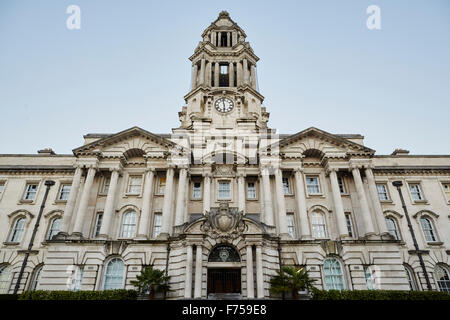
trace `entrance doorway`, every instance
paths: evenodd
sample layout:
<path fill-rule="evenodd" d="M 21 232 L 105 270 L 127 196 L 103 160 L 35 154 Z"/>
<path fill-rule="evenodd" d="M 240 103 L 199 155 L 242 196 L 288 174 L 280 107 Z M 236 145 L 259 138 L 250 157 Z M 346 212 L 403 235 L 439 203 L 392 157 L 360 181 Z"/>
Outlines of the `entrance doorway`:
<path fill-rule="evenodd" d="M 217 268 L 208 269 L 208 295 L 212 293 L 215 294 L 241 294 L 241 269 L 231 268 L 221 269 Z"/>

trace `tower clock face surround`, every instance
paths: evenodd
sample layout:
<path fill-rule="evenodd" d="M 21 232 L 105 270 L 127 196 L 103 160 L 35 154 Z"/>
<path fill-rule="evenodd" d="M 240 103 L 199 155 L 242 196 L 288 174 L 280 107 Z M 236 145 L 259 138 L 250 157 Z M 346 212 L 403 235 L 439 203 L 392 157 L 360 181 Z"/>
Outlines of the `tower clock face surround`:
<path fill-rule="evenodd" d="M 226 113 L 231 111 L 234 107 L 234 103 L 231 99 L 223 97 L 218 99 L 217 99 L 214 104 L 216 110 L 222 113 Z"/>

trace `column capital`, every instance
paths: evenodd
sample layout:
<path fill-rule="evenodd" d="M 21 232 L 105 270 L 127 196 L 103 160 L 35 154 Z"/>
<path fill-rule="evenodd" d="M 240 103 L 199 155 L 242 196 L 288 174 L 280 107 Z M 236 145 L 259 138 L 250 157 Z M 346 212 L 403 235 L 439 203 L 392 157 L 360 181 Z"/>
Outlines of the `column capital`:
<path fill-rule="evenodd" d="M 147 165 L 146 170 L 145 168 L 145 172 L 151 172 L 155 173 L 156 172 L 156 168 L 152 166 Z"/>
<path fill-rule="evenodd" d="M 304 172 L 304 168 L 300 166 L 295 168 L 292 170 L 296 173 L 300 173 L 300 174 Z"/>
<path fill-rule="evenodd" d="M 177 165 L 177 168 L 180 170 L 184 170 L 182 169 L 187 170 L 189 169 L 189 166 L 186 164 L 181 164 L 183 165 Z"/>
<path fill-rule="evenodd" d="M 352 171 L 356 169 L 358 169 L 358 170 L 362 168 L 362 165 L 353 163 L 352 162 L 349 166 L 349 169 Z"/>
<path fill-rule="evenodd" d="M 210 178 L 212 177 L 212 173 L 210 172 L 203 172 L 202 175 L 205 179 L 207 177 Z"/>
<path fill-rule="evenodd" d="M 119 174 L 121 173 L 123 169 L 121 165 L 119 165 L 117 166 L 111 167 L 110 166 L 109 171 L 114 172 L 118 172 Z"/>
<path fill-rule="evenodd" d="M 326 170 L 326 175 L 330 175 L 332 173 L 330 172 L 334 172 L 337 173 L 339 170 L 339 168 L 333 167 L 327 167 Z"/>

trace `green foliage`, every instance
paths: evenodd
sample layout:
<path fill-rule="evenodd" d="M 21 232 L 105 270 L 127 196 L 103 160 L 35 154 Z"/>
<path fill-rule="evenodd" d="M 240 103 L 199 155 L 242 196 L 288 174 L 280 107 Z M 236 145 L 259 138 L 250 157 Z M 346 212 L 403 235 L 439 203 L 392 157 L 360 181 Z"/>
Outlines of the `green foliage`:
<path fill-rule="evenodd" d="M 277 271 L 277 275 L 273 277 L 270 281 L 271 286 L 270 291 L 273 294 L 282 294 L 291 293 L 293 299 L 298 299 L 298 291 L 302 291 L 307 290 L 309 291 L 313 289 L 313 282 L 317 281 L 314 279 L 310 279 L 307 268 L 298 268 L 291 266 L 283 266 L 281 271 Z"/>
<path fill-rule="evenodd" d="M 18 300 L 137 300 L 137 292 L 133 290 L 115 289 L 117 290 L 91 291 L 47 291 L 41 290 L 31 291 L 27 291 L 19 295 Z"/>
<path fill-rule="evenodd" d="M 336 290 L 331 290 L 327 291 L 314 288 L 313 291 L 313 300 L 450 300 L 450 294 L 438 291 L 413 291 L 391 290 L 344 290 L 340 291 Z"/>
<path fill-rule="evenodd" d="M 165 270 L 154 269 L 151 265 L 142 270 L 140 275 L 137 275 L 135 280 L 130 281 L 131 284 L 136 287 L 138 292 L 141 294 L 149 294 L 150 298 L 154 298 L 155 294 L 158 292 L 167 292 L 171 291 L 169 284 L 170 276 L 165 276 Z"/>

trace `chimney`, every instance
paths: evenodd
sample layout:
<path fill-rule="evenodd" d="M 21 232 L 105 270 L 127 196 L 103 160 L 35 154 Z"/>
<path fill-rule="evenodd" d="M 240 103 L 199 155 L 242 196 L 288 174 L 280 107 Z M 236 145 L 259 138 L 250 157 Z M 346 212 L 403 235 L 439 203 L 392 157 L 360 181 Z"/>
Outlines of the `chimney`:
<path fill-rule="evenodd" d="M 41 150 L 38 150 L 37 152 L 38 154 L 47 155 L 55 155 L 56 153 L 50 148 L 45 148 Z"/>
<path fill-rule="evenodd" d="M 402 149 L 400 148 L 396 148 L 392 153 L 391 155 L 396 156 L 403 155 L 407 155 L 409 154 L 409 150 Z"/>

